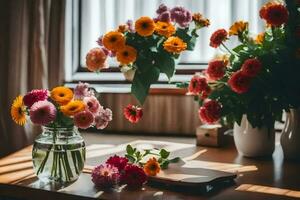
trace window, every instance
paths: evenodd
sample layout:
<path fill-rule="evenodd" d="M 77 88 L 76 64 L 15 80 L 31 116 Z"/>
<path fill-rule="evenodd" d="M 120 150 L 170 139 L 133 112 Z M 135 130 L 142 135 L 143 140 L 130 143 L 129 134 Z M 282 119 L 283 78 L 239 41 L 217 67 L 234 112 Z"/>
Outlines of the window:
<path fill-rule="evenodd" d="M 85 68 L 85 56 L 89 49 L 97 46 L 96 41 L 98 37 L 106 32 L 117 28 L 119 24 L 125 23 L 128 18 L 134 20 L 141 16 L 145 15 L 154 17 L 155 11 L 160 4 L 163 3 L 170 7 L 177 5 L 181 5 L 189 9 L 193 12 L 199 12 L 211 20 L 211 27 L 200 30 L 197 44 L 193 52 L 186 51 L 180 58 L 177 68 L 177 72 L 172 81 L 187 81 L 195 71 L 205 68 L 208 62 L 219 51 L 209 47 L 209 39 L 212 32 L 219 28 L 223 28 L 228 29 L 232 23 L 238 20 L 243 20 L 248 21 L 253 35 L 259 33 L 263 28 L 262 20 L 257 17 L 260 8 L 267 0 L 195 0 L 114 0 L 67 0 L 67 34 L 71 37 L 67 37 L 67 59 L 66 63 L 67 81 L 76 81 L 81 80 L 107 84 L 114 83 L 124 83 L 125 79 L 119 71 L 117 64 L 113 59 L 109 62 L 111 67 L 106 72 L 102 72 L 101 75 L 87 72 Z M 167 83 L 167 78 L 162 75 L 159 80 L 163 83 Z M 236 44 L 237 41 L 232 41 L 229 46 Z"/>

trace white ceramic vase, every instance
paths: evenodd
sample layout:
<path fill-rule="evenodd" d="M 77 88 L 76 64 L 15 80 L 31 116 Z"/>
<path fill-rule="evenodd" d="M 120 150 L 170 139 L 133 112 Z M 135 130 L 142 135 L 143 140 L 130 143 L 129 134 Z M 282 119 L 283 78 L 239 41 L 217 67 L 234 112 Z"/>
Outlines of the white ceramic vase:
<path fill-rule="evenodd" d="M 270 156 L 273 154 L 275 147 L 275 132 L 274 127 L 272 128 L 263 127 L 259 128 L 253 128 L 252 126 L 247 119 L 246 115 L 244 115 L 242 119 L 240 127 L 237 123 L 234 124 L 234 128 L 233 132 L 235 144 L 237 149 L 239 153 L 240 154 L 246 157 L 263 157 Z"/>
<path fill-rule="evenodd" d="M 284 156 L 285 159 L 292 160 L 300 160 L 300 123 L 299 119 L 300 115 L 300 110 L 295 109 L 291 109 L 290 112 L 286 112 L 286 119 L 284 127 L 282 131 L 281 140 L 281 145 L 283 150 Z"/>

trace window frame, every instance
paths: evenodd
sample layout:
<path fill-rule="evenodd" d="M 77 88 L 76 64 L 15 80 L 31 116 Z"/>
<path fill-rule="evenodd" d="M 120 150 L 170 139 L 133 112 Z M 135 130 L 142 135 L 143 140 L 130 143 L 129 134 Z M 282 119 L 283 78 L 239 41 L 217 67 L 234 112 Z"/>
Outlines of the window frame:
<path fill-rule="evenodd" d="M 81 55 L 80 56 L 81 38 L 81 18 L 82 18 L 80 9 L 82 4 L 82 0 L 66 0 L 65 34 L 65 82 L 71 84 L 80 81 L 90 82 L 89 83 L 102 85 L 109 84 L 131 84 L 125 78 L 117 66 L 112 66 L 107 69 L 101 70 L 101 75 L 91 72 L 90 72 L 84 67 L 80 65 L 80 61 Z M 171 80 L 171 82 L 182 82 L 189 81 L 193 74 L 201 71 L 207 68 L 207 63 L 178 63 L 174 77 Z M 153 87 L 157 89 L 163 89 L 162 85 L 165 85 L 166 89 L 174 88 L 174 84 L 170 84 L 170 82 L 164 74 L 160 74 L 159 80 Z M 157 88 L 156 85 L 160 85 Z"/>

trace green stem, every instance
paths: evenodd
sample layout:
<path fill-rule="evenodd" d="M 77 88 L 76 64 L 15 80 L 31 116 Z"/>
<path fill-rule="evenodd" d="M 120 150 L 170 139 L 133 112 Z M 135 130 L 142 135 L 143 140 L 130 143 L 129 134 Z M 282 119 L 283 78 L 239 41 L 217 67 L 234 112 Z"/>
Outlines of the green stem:
<path fill-rule="evenodd" d="M 222 41 L 221 45 L 232 55 L 237 55 L 235 54 L 234 54 Z"/>

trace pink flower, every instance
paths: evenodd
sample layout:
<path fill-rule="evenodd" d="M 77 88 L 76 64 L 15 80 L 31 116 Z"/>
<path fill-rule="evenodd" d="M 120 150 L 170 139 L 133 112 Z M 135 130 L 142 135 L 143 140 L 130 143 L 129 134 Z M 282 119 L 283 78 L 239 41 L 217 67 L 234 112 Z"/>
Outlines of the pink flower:
<path fill-rule="evenodd" d="M 108 164 L 118 168 L 119 172 L 123 171 L 126 166 L 128 163 L 128 159 L 126 157 L 122 157 L 115 155 L 113 156 L 111 156 L 106 162 L 106 164 Z"/>
<path fill-rule="evenodd" d="M 190 82 L 188 89 L 189 94 L 195 95 L 199 95 L 201 93 L 209 87 L 207 82 L 206 78 L 197 74 L 193 76 Z"/>
<path fill-rule="evenodd" d="M 249 59 L 245 60 L 241 68 L 241 71 L 243 75 L 250 77 L 254 77 L 260 72 L 262 67 L 262 63 L 260 62 L 261 61 L 255 58 L 251 58 L 253 59 Z"/>
<path fill-rule="evenodd" d="M 176 6 L 170 10 L 171 16 L 171 20 L 179 24 L 182 28 L 186 28 L 190 23 L 192 20 L 192 16 L 191 12 L 187 10 L 183 7 L 179 6 Z"/>
<path fill-rule="evenodd" d="M 222 60 L 213 60 L 208 63 L 208 67 L 206 71 L 207 74 L 210 80 L 214 80 L 215 81 L 221 79 L 225 74 L 226 67 L 226 63 Z"/>
<path fill-rule="evenodd" d="M 34 90 L 33 90 L 29 92 L 23 97 L 23 101 L 26 106 L 30 108 L 33 104 L 39 101 L 42 101 L 47 100 L 47 99 L 49 95 L 49 91 L 45 89 L 36 89 Z"/>
<path fill-rule="evenodd" d="M 90 127 L 94 122 L 94 116 L 91 112 L 86 110 L 87 111 L 83 111 L 78 113 L 74 116 L 74 122 L 75 126 L 76 126 L 82 129 L 86 129 Z"/>
<path fill-rule="evenodd" d="M 85 104 L 88 110 L 94 114 L 96 114 L 100 111 L 101 107 L 100 103 L 99 102 L 96 97 L 92 96 L 88 97 L 85 97 L 83 100 L 83 101 Z"/>
<path fill-rule="evenodd" d="M 112 111 L 109 109 L 108 108 L 104 109 L 103 108 L 99 110 L 101 111 L 96 115 L 95 120 L 95 125 L 97 129 L 102 129 L 106 128 L 110 120 L 111 122 L 112 118 Z"/>
<path fill-rule="evenodd" d="M 80 100 L 81 100 L 85 97 L 88 97 L 93 95 L 94 94 L 90 91 L 89 90 L 89 85 L 90 84 L 86 83 L 79 82 L 75 88 L 74 91 L 74 98 Z"/>
<path fill-rule="evenodd" d="M 166 11 L 162 13 L 157 17 L 157 19 L 158 21 L 167 22 L 169 23 L 171 20 L 171 15 L 170 11 Z"/>
<path fill-rule="evenodd" d="M 118 168 L 115 167 L 108 164 L 103 164 L 105 165 L 100 165 L 94 168 L 92 172 L 92 180 L 95 185 L 104 189 L 107 189 L 115 186 L 118 184 L 120 176 L 119 173 Z"/>
<path fill-rule="evenodd" d="M 30 114 L 30 118 L 33 123 L 39 125 L 47 125 L 55 120 L 56 116 L 56 112 L 57 112 L 55 107 L 51 102 L 45 101 L 38 101 L 31 106 L 29 116 Z"/>

